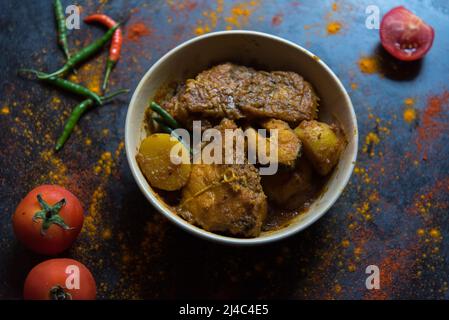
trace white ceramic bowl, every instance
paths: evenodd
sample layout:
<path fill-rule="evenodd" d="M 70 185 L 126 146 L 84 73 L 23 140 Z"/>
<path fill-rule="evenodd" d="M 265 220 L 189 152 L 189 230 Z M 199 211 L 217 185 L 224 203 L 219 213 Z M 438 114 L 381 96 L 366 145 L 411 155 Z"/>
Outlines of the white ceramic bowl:
<path fill-rule="evenodd" d="M 296 44 L 273 35 L 251 31 L 225 31 L 207 34 L 190 40 L 178 46 L 159 59 L 146 73 L 139 83 L 132 97 L 127 114 L 125 132 L 125 142 L 127 157 L 132 173 L 139 187 L 151 204 L 166 217 L 182 228 L 205 239 L 227 244 L 242 245 L 250 245 L 266 243 L 284 238 L 304 229 L 320 218 L 337 200 L 347 183 L 353 170 L 357 155 L 358 135 L 356 116 L 350 98 L 342 84 L 328 66 L 312 53 Z M 206 231 L 189 223 L 169 209 L 160 199 L 147 182 L 136 161 L 135 157 L 141 141 L 145 136 L 143 125 L 144 113 L 149 101 L 160 87 L 174 81 L 183 81 L 216 64 L 228 61 L 267 70 L 283 70 L 297 72 L 313 85 L 320 100 L 319 116 L 321 120 L 336 121 L 340 124 L 348 140 L 348 144 L 331 176 L 323 193 L 310 207 L 307 212 L 292 219 L 289 225 L 279 230 L 263 233 L 257 238 L 244 239 L 224 236 Z"/>

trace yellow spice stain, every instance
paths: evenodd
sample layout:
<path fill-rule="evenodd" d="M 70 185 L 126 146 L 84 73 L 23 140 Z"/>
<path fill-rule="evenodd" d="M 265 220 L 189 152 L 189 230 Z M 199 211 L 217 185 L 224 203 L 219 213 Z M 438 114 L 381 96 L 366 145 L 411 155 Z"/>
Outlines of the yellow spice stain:
<path fill-rule="evenodd" d="M 89 236 L 93 237 L 97 235 L 99 226 L 101 221 L 101 206 L 104 199 L 107 195 L 105 188 L 109 178 L 116 166 L 119 158 L 124 147 L 124 142 L 121 141 L 114 152 L 106 151 L 102 153 L 93 170 L 96 175 L 101 175 L 102 180 L 101 181 L 93 193 L 91 199 L 89 207 L 89 215 L 85 219 L 86 231 Z M 104 238 L 104 233 L 107 229 L 100 235 Z"/>
<path fill-rule="evenodd" d="M 413 106 L 415 104 L 415 100 L 412 98 L 408 98 L 404 99 L 404 104 L 407 106 Z"/>
<path fill-rule="evenodd" d="M 87 64 L 84 66 L 86 66 L 83 71 L 87 72 L 89 75 L 88 79 L 90 80 L 86 83 L 88 89 L 98 94 L 102 93 L 101 92 L 102 79 L 103 73 L 102 68 L 96 65 L 91 65 Z"/>
<path fill-rule="evenodd" d="M 338 4 L 335 2 L 333 2 L 332 5 L 332 10 L 335 11 L 333 12 L 338 11 Z"/>
<path fill-rule="evenodd" d="M 45 176 L 41 177 L 45 180 L 49 179 L 51 183 L 59 184 L 62 185 L 66 184 L 68 180 L 67 175 L 67 168 L 63 161 L 55 155 L 53 150 L 48 150 L 41 152 L 40 156 L 43 160 L 51 165 L 52 169 L 48 172 L 46 178 Z"/>
<path fill-rule="evenodd" d="M 61 106 L 61 99 L 59 97 L 53 96 L 50 103 L 53 110 L 59 110 L 60 104 Z"/>
<path fill-rule="evenodd" d="M 370 156 L 374 156 L 374 150 L 373 146 L 374 146 L 380 143 L 380 139 L 377 133 L 373 132 L 369 132 L 365 138 L 365 144 L 363 145 L 362 150 L 364 153 L 368 153 L 368 151 L 370 152 Z"/>
<path fill-rule="evenodd" d="M 115 161 L 119 158 L 122 151 L 124 147 L 124 143 L 122 140 L 114 152 L 114 158 L 112 153 L 108 151 L 103 152 L 100 157 L 100 158 L 97 162 L 97 163 L 94 167 L 94 171 L 97 175 L 101 173 L 102 173 L 107 176 L 109 176 L 112 172 L 112 170 L 115 166 Z"/>
<path fill-rule="evenodd" d="M 2 115 L 6 115 L 10 114 L 10 109 L 9 107 L 5 105 L 5 106 L 2 107 L 1 112 Z"/>
<path fill-rule="evenodd" d="M 350 243 L 349 240 L 346 239 L 342 241 L 341 245 L 345 248 L 349 247 Z"/>
<path fill-rule="evenodd" d="M 335 293 L 337 293 L 337 294 L 341 292 L 342 290 L 342 289 L 341 285 L 337 284 L 336 284 L 334 288 Z"/>
<path fill-rule="evenodd" d="M 15 117 L 14 120 L 16 126 L 11 127 L 11 131 L 15 134 L 19 134 L 19 132 L 22 137 L 26 138 L 29 143 L 29 145 L 32 144 L 40 144 L 40 140 L 35 140 L 38 138 L 29 127 L 29 123 L 22 121 L 19 117 Z"/>
<path fill-rule="evenodd" d="M 371 179 L 369 174 L 367 170 L 363 168 L 357 167 L 354 168 L 354 173 L 360 176 L 360 177 L 365 184 L 369 184 L 371 183 Z M 372 201 L 376 201 L 380 198 L 379 197 L 377 190 L 373 190 L 368 198 L 368 200 Z M 381 168 L 381 172 L 383 173 L 384 169 L 385 168 Z"/>
<path fill-rule="evenodd" d="M 103 185 L 99 185 L 93 192 L 89 208 L 89 213 L 84 220 L 84 224 L 85 228 L 83 228 L 87 233 L 90 237 L 94 237 L 97 232 L 97 226 L 101 208 L 101 203 L 106 195 Z"/>
<path fill-rule="evenodd" d="M 204 26 L 199 26 L 195 28 L 195 33 L 196 35 L 200 35 L 210 32 L 210 30 L 209 26 L 205 25 L 207 26 L 202 27 Z"/>
<path fill-rule="evenodd" d="M 424 236 L 425 234 L 425 230 L 421 228 L 417 230 L 417 234 L 420 236 Z"/>
<path fill-rule="evenodd" d="M 90 146 L 92 144 L 92 140 L 90 138 L 86 138 L 85 140 L 85 144 L 86 146 Z"/>
<path fill-rule="evenodd" d="M 356 267 L 355 265 L 351 263 L 351 264 L 348 265 L 348 271 L 350 272 L 354 272 L 356 271 Z"/>
<path fill-rule="evenodd" d="M 103 230 L 102 234 L 102 238 L 105 240 L 110 240 L 112 237 L 112 233 L 111 229 L 107 228 Z"/>
<path fill-rule="evenodd" d="M 358 64 L 359 68 L 362 73 L 371 74 L 377 73 L 379 68 L 377 60 L 375 57 L 363 57 L 359 59 Z"/>
<path fill-rule="evenodd" d="M 68 77 L 70 81 L 82 84 L 92 91 L 100 95 L 102 91 L 101 89 L 102 81 L 104 70 L 104 58 L 100 56 L 97 60 L 90 64 L 86 64 L 82 65 L 78 70 L 77 68 L 77 74 L 72 74 Z"/>
<path fill-rule="evenodd" d="M 364 173 L 365 171 L 365 169 L 364 168 L 356 167 L 358 166 L 354 167 L 354 173 L 357 174 Z"/>
<path fill-rule="evenodd" d="M 337 34 L 341 29 L 342 27 L 341 23 L 337 21 L 332 21 L 334 22 L 329 22 L 327 25 L 327 33 L 331 35 Z"/>
<path fill-rule="evenodd" d="M 358 84 L 356 83 L 351 83 L 351 88 L 352 90 L 356 90 L 358 88 Z"/>
<path fill-rule="evenodd" d="M 33 117 L 34 113 L 31 108 L 30 108 L 27 106 L 25 106 L 22 110 L 21 112 L 23 112 L 21 113 L 29 117 Z"/>
<path fill-rule="evenodd" d="M 53 97 L 52 98 L 51 102 L 55 104 L 57 104 L 61 103 L 61 99 L 55 96 Z"/>
<path fill-rule="evenodd" d="M 230 11 L 230 14 L 223 19 L 227 24 L 226 29 L 229 30 L 235 28 L 240 28 L 247 24 L 252 14 L 256 8 L 259 4 L 259 1 L 251 1 L 248 3 L 240 3 L 233 6 Z"/>
<path fill-rule="evenodd" d="M 360 203 L 355 206 L 356 213 L 361 216 L 364 221 L 371 221 L 373 218 L 373 212 L 379 212 L 380 209 L 374 207 L 376 202 L 378 202 L 380 198 L 378 190 L 375 188 L 369 188 L 370 191 L 365 195 L 366 199 L 361 201 Z M 355 167 L 354 173 L 359 176 L 362 182 L 366 185 L 375 185 L 376 181 L 372 182 L 368 170 L 364 168 L 360 167 Z M 357 222 L 355 221 L 348 225 L 348 230 L 354 230 L 357 226 Z M 362 250 L 358 247 L 354 249 L 354 253 L 357 259 Z"/>
<path fill-rule="evenodd" d="M 375 190 L 369 195 L 368 199 L 369 201 L 374 202 L 379 201 L 380 197 L 379 196 L 379 192 L 378 194 L 377 190 Z"/>
<path fill-rule="evenodd" d="M 416 110 L 413 108 L 408 108 L 404 110 L 403 114 L 403 118 L 407 123 L 411 123 L 416 120 Z"/>
<path fill-rule="evenodd" d="M 44 141 L 48 143 L 52 143 L 53 141 L 50 135 L 51 134 L 46 133 L 44 136 Z"/>
<path fill-rule="evenodd" d="M 194 29 L 194 33 L 197 35 L 201 35 L 209 32 L 216 28 L 219 18 L 219 17 L 222 13 L 223 12 L 224 0 L 217 0 L 215 10 L 203 11 L 202 14 L 204 18 L 205 19 L 202 19 L 198 20 L 197 25 Z"/>
<path fill-rule="evenodd" d="M 437 239 L 439 239 L 441 236 L 441 234 L 439 230 L 435 228 L 432 228 L 429 232 L 429 234 L 432 238 Z"/>
<path fill-rule="evenodd" d="M 101 78 L 99 77 L 92 77 L 87 86 L 90 90 L 98 94 L 102 93 L 101 92 Z"/>
<path fill-rule="evenodd" d="M 123 141 L 121 141 L 118 146 L 116 150 L 115 151 L 114 155 L 117 161 L 119 159 L 120 155 L 124 148 L 124 146 L 125 146 Z"/>
<path fill-rule="evenodd" d="M 103 152 L 100 158 L 97 162 L 97 164 L 94 168 L 94 172 L 98 175 L 98 174 L 103 173 L 108 177 L 111 173 L 114 162 L 111 152 L 107 151 L 106 151 L 104 152 Z"/>
<path fill-rule="evenodd" d="M 415 206 L 419 213 L 423 215 L 425 215 L 429 213 L 431 206 L 432 208 L 432 204 L 429 198 L 424 195 L 421 195 L 415 202 Z"/>
<path fill-rule="evenodd" d="M 231 13 L 236 16 L 248 16 L 250 15 L 250 11 L 248 9 L 244 8 L 240 7 L 242 6 L 236 6 L 238 7 L 234 7 L 231 9 Z"/>
<path fill-rule="evenodd" d="M 372 216 L 370 210 L 371 210 L 371 206 L 369 202 L 368 201 L 364 201 L 360 206 L 356 208 L 357 212 L 360 214 L 368 221 L 372 220 Z"/>
<path fill-rule="evenodd" d="M 75 82 L 79 82 L 79 79 L 78 74 L 75 74 L 73 73 L 69 75 L 68 78 L 70 81 Z"/>
<path fill-rule="evenodd" d="M 378 117 L 376 117 L 375 120 L 377 128 L 379 132 L 385 135 L 389 135 L 391 133 L 389 127 L 386 126 L 381 124 L 382 120 Z M 386 125 L 391 126 L 391 121 L 387 121 L 389 122 L 386 122 Z M 370 115 L 371 117 L 371 114 Z"/>

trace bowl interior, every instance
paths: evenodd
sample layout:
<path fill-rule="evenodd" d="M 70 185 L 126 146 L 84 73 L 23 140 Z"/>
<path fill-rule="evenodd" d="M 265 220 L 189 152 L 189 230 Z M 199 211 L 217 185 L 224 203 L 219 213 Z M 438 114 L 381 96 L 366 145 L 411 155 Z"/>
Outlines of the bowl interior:
<path fill-rule="evenodd" d="M 357 124 L 351 102 L 343 86 L 333 73 L 320 59 L 304 49 L 292 43 L 271 35 L 248 31 L 231 31 L 214 33 L 193 39 L 175 48 L 159 60 L 144 76 L 133 95 L 128 111 L 125 132 L 126 151 L 132 172 L 140 188 L 153 205 L 170 219 L 198 235 L 217 241 L 238 244 L 251 244 L 265 242 L 285 237 L 308 226 L 324 214 L 336 200 L 347 183 L 352 172 L 357 152 Z M 289 225 L 279 230 L 262 233 L 257 239 L 241 239 L 217 235 L 191 225 L 170 211 L 151 188 L 138 167 L 135 157 L 141 141 L 145 136 L 143 125 L 144 115 L 148 102 L 156 93 L 158 89 L 174 81 L 181 81 L 194 76 L 200 72 L 221 62 L 232 62 L 268 71 L 281 70 L 297 72 L 313 85 L 320 100 L 319 115 L 321 120 L 338 122 L 346 134 L 348 144 L 331 176 L 323 193 L 311 206 L 307 212 L 298 216 L 290 221 Z"/>

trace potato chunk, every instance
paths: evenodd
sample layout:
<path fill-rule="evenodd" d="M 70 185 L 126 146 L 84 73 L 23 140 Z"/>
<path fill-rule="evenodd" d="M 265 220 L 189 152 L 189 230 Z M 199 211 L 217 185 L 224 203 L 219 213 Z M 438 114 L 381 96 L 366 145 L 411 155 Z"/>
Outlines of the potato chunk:
<path fill-rule="evenodd" d="M 265 121 L 261 124 L 264 129 L 271 130 L 278 130 L 278 163 L 292 168 L 295 164 L 296 160 L 300 154 L 301 148 L 301 142 L 298 138 L 294 131 L 289 127 L 288 123 L 281 120 L 274 119 L 270 119 Z"/>
<path fill-rule="evenodd" d="M 313 200 L 318 190 L 319 184 L 317 182 L 319 178 L 308 161 L 305 157 L 301 157 L 293 170 L 287 171 L 280 171 L 273 175 L 262 176 L 261 179 L 263 189 L 266 194 L 269 201 L 273 201 L 278 207 L 290 210 L 295 210 L 307 205 L 309 201 Z"/>
<path fill-rule="evenodd" d="M 171 138 L 170 134 L 158 133 L 149 136 L 142 141 L 136 159 L 144 175 L 151 186 L 168 191 L 173 191 L 182 188 L 189 180 L 191 169 L 189 152 L 183 144 L 175 139 Z M 173 156 L 170 156 L 173 148 Z"/>
<path fill-rule="evenodd" d="M 277 130 L 278 135 L 277 148 L 277 162 L 281 165 L 291 168 L 294 166 L 301 153 L 301 142 L 297 135 L 289 126 L 287 122 L 275 119 L 270 119 L 261 123 L 262 127 L 267 130 Z M 257 154 L 259 160 L 265 164 L 270 160 L 270 152 L 271 142 L 270 138 L 266 138 L 261 135 L 253 128 L 247 128 L 248 139 L 254 140 L 255 143 L 249 144 L 248 148 L 255 154 Z M 258 150 L 262 148 L 265 150 Z"/>
<path fill-rule="evenodd" d="M 309 121 L 304 121 L 294 130 L 302 142 L 304 147 L 304 153 L 319 174 L 324 176 L 330 173 L 331 171 L 338 162 L 341 153 L 344 148 L 345 142 L 344 138 L 330 126 L 328 124 L 314 120 Z"/>

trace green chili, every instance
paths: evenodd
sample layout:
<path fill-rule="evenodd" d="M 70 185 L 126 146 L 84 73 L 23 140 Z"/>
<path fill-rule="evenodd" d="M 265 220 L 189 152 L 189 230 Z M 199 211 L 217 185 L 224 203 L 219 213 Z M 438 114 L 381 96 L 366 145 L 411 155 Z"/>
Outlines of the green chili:
<path fill-rule="evenodd" d="M 162 118 L 168 126 L 174 129 L 179 128 L 179 126 L 176 120 L 164 109 L 156 103 L 153 100 L 150 104 L 151 109 L 161 116 Z"/>
<path fill-rule="evenodd" d="M 153 120 L 158 123 L 159 128 L 160 128 L 163 132 L 171 134 L 173 130 L 173 129 L 169 127 L 163 119 L 159 117 L 152 117 Z"/>
<path fill-rule="evenodd" d="M 65 125 L 62 133 L 58 139 L 55 148 L 58 152 L 63 146 L 71 134 L 74 128 L 78 122 L 80 118 L 90 107 L 94 105 L 94 100 L 89 98 L 83 101 L 74 108 Z M 100 98 L 104 104 L 105 103 L 111 101 L 114 97 L 120 94 L 130 91 L 126 89 L 122 89 L 114 92 L 106 96 Z"/>
<path fill-rule="evenodd" d="M 108 102 L 112 101 L 113 98 L 119 95 L 124 93 L 128 93 L 129 91 L 129 89 L 120 89 L 113 92 L 108 95 L 101 97 L 100 97 L 103 103 L 103 104 Z"/>
<path fill-rule="evenodd" d="M 57 25 L 58 33 L 58 41 L 65 54 L 67 59 L 70 59 L 70 54 L 68 49 L 67 32 L 65 17 L 62 5 L 60 0 L 55 0 L 54 3 L 54 8 Z"/>
<path fill-rule="evenodd" d="M 60 150 L 71 134 L 75 126 L 79 120 L 82 115 L 86 112 L 86 110 L 94 104 L 93 100 L 89 98 L 85 100 L 76 106 L 73 110 L 71 114 L 64 127 L 63 131 L 61 135 L 58 139 L 55 147 L 56 151 Z"/>
<path fill-rule="evenodd" d="M 186 145 L 184 141 L 181 136 L 174 131 L 175 129 L 168 126 L 163 118 L 159 117 L 152 117 L 153 120 L 158 123 L 158 125 L 163 132 L 170 134 L 181 142 L 185 147 L 189 149 L 190 154 L 193 155 L 193 150 L 189 147 L 191 146 Z"/>
<path fill-rule="evenodd" d="M 22 69 L 18 71 L 31 72 L 37 75 L 39 79 L 41 79 L 47 82 L 65 90 L 85 97 L 91 98 L 100 105 L 102 104 L 102 100 L 101 100 L 99 95 L 87 88 L 71 81 L 56 77 L 52 77 L 46 78 L 47 74 L 46 73 L 31 69 Z"/>
<path fill-rule="evenodd" d="M 44 76 L 38 78 L 45 79 L 51 77 L 57 76 L 68 71 L 80 63 L 83 62 L 93 55 L 98 51 L 110 40 L 113 35 L 115 31 L 120 25 L 118 22 L 115 26 L 110 29 L 100 38 L 94 41 L 94 42 L 80 50 L 68 59 L 66 63 L 63 67 L 56 71 L 50 74 Z"/>

